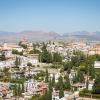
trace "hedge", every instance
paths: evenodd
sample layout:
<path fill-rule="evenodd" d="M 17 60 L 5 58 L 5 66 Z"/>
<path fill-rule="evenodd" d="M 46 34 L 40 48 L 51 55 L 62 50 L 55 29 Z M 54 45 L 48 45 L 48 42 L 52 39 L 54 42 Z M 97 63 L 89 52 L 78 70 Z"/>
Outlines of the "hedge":
<path fill-rule="evenodd" d="M 82 91 L 80 91 L 79 94 L 80 97 L 87 97 L 91 98 L 92 95 L 92 98 L 100 98 L 100 94 L 93 94 L 89 91 L 90 92 L 84 92 L 84 90 Z"/>

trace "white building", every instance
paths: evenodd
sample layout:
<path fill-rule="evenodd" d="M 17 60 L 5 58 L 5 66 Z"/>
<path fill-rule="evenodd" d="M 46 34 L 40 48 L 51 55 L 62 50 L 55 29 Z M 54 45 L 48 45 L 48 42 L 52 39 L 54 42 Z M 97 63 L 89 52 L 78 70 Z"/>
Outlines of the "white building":
<path fill-rule="evenodd" d="M 59 100 L 59 91 L 57 91 L 53 90 L 52 95 L 52 100 Z"/>
<path fill-rule="evenodd" d="M 94 83 L 94 81 L 89 81 L 88 90 L 92 90 Z"/>
<path fill-rule="evenodd" d="M 15 66 L 14 65 L 14 60 L 7 60 L 5 61 L 0 61 L 0 69 L 4 69 L 5 67 L 8 68 Z"/>
<path fill-rule="evenodd" d="M 100 68 L 100 61 L 95 61 L 94 66 L 94 68 Z"/>

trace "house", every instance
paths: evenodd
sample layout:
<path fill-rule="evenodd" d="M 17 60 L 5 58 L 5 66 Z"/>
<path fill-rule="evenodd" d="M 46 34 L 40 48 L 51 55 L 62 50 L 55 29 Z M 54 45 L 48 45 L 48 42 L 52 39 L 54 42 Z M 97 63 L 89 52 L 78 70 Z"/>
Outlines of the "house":
<path fill-rule="evenodd" d="M 47 84 L 43 82 L 38 82 L 32 79 L 31 79 L 27 81 L 26 81 L 24 85 L 25 87 L 25 93 L 23 93 L 24 98 L 26 99 L 30 99 L 33 95 L 38 95 L 36 94 L 41 95 L 42 95 L 46 93 L 47 89 Z"/>
<path fill-rule="evenodd" d="M 2 71 L 5 67 L 8 68 L 15 66 L 14 65 L 14 60 L 12 59 L 11 59 L 4 61 L 0 61 L 0 69 L 2 69 Z"/>
<path fill-rule="evenodd" d="M 0 97 L 2 97 L 9 98 L 13 96 L 13 92 L 14 91 L 10 90 L 9 84 L 7 83 L 0 83 Z"/>
<path fill-rule="evenodd" d="M 73 93 L 68 91 L 64 91 L 64 97 L 63 97 L 58 100 L 77 100 L 78 96 L 79 97 L 77 93 Z"/>
<path fill-rule="evenodd" d="M 99 54 L 100 54 L 100 44 L 95 44 L 90 48 L 89 53 L 90 55 Z"/>
<path fill-rule="evenodd" d="M 76 72 L 73 70 L 71 70 L 71 73 L 69 75 L 70 83 L 72 84 L 73 83 L 73 79 L 75 76 Z"/>
<path fill-rule="evenodd" d="M 14 50 L 18 50 L 20 52 L 24 50 L 24 49 L 16 44 L 13 44 L 9 43 L 11 44 L 5 43 L 4 43 L 2 47 L 2 50 L 5 50 L 10 51 L 8 50 L 12 51 L 14 48 Z"/>
<path fill-rule="evenodd" d="M 76 91 L 74 90 L 79 91 L 85 88 L 85 84 L 81 83 L 76 83 L 72 85 L 73 89 L 73 91 Z"/>
<path fill-rule="evenodd" d="M 27 66 L 27 63 L 31 63 L 33 65 L 38 63 L 39 62 L 37 58 L 27 57 L 22 56 L 20 57 L 21 65 L 22 66 Z"/>
<path fill-rule="evenodd" d="M 47 89 L 47 84 L 42 81 L 43 82 L 39 82 L 38 86 L 37 84 L 39 91 L 40 95 L 42 95 L 46 93 Z"/>
<path fill-rule="evenodd" d="M 37 94 L 42 95 L 46 92 L 47 88 L 47 84 L 43 82 L 38 82 L 32 79 L 31 79 L 25 82 L 25 91 L 30 93 L 34 95 Z"/>
<path fill-rule="evenodd" d="M 14 79 L 12 78 L 17 79 L 15 78 L 20 79 L 22 77 L 24 77 L 24 71 L 18 70 L 13 70 L 15 71 L 11 71 L 11 78 Z"/>
<path fill-rule="evenodd" d="M 52 100 L 59 100 L 59 91 L 58 90 L 54 90 L 53 88 L 52 96 Z"/>

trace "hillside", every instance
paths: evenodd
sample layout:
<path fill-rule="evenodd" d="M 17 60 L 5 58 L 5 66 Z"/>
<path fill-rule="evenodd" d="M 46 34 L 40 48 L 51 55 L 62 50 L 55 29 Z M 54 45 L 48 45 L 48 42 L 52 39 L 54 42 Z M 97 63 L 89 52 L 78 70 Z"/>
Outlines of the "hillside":
<path fill-rule="evenodd" d="M 57 41 L 55 40 L 65 40 L 63 41 L 68 40 L 74 39 L 79 40 L 100 40 L 100 32 L 94 32 L 90 33 L 86 31 L 81 31 L 69 33 L 64 33 L 66 34 L 61 35 L 55 32 L 50 32 L 36 31 L 25 31 L 17 33 L 15 32 L 8 32 L 0 31 L 0 41 L 5 42 L 18 42 L 24 38 L 30 41 L 37 42 L 46 41 L 53 40 Z"/>

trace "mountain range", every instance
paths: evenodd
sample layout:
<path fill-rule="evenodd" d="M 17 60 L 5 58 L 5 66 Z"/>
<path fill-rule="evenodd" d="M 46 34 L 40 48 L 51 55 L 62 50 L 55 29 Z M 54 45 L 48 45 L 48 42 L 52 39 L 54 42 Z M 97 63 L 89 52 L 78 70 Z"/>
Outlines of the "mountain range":
<path fill-rule="evenodd" d="M 80 40 L 98 40 L 99 42 L 100 38 L 100 32 L 98 31 L 94 32 L 80 31 L 75 32 L 65 33 L 62 35 L 55 32 L 50 32 L 36 31 L 30 31 L 16 32 L 10 32 L 0 31 L 0 41 L 3 42 L 18 42 L 23 39 L 26 39 L 30 41 L 36 42 L 53 40 L 57 41 L 58 40 L 64 40 L 64 41 L 73 39 Z"/>

